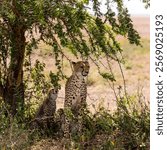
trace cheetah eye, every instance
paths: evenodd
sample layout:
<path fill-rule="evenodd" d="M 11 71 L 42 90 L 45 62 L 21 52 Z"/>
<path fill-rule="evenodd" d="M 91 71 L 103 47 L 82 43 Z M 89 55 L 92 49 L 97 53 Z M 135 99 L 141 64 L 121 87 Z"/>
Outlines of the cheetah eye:
<path fill-rule="evenodd" d="M 82 66 L 79 67 L 84 68 L 83 64 Z"/>

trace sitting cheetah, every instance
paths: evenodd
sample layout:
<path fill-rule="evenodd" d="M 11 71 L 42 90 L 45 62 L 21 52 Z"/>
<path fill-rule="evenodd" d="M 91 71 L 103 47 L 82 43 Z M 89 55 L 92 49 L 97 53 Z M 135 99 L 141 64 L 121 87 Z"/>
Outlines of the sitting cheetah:
<path fill-rule="evenodd" d="M 53 88 L 55 89 L 51 89 L 48 94 L 42 105 L 41 105 L 36 113 L 35 118 L 33 121 L 33 126 L 38 127 L 43 127 L 41 128 L 48 127 L 49 127 L 50 123 L 52 123 L 54 120 L 53 119 L 56 108 L 56 101 L 58 93 L 58 88 Z"/>
<path fill-rule="evenodd" d="M 78 117 L 79 115 L 80 110 L 84 107 L 86 107 L 87 88 L 87 86 L 85 81 L 85 77 L 88 75 L 90 66 L 89 67 L 89 63 L 86 61 L 79 61 L 77 62 L 72 62 L 73 66 L 73 72 L 70 78 L 67 80 L 65 88 L 65 99 L 64 106 L 65 110 L 70 110 L 74 115 Z M 70 123 L 69 116 L 68 118 L 66 114 L 65 116 L 64 133 L 64 137 L 69 138 L 70 134 Z"/>

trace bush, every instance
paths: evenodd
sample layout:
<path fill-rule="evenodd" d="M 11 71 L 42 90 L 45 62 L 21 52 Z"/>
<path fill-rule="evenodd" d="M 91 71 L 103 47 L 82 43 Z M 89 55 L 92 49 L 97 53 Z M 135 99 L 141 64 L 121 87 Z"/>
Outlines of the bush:
<path fill-rule="evenodd" d="M 98 149 L 107 150 L 117 149 L 120 150 L 130 150 L 134 149 L 139 150 L 144 150 L 149 149 L 149 137 L 150 131 L 149 108 L 145 101 L 141 100 L 142 99 L 137 99 L 138 97 L 131 96 L 131 97 L 119 99 L 117 102 L 117 108 L 114 113 L 112 113 L 106 110 L 102 107 L 93 115 L 87 110 L 86 110 L 82 116 L 83 121 L 84 125 L 82 133 L 78 134 L 79 135 L 73 134 L 73 138 L 75 145 L 74 149 L 86 149 L 90 150 L 94 149 L 100 150 Z"/>
<path fill-rule="evenodd" d="M 93 115 L 87 108 L 82 113 L 81 118 L 83 123 L 83 127 L 81 132 L 77 132 L 77 128 L 71 132 L 72 137 L 70 142 L 72 146 L 67 148 L 82 150 L 115 150 L 145 150 L 149 149 L 150 120 L 149 116 L 150 114 L 148 104 L 139 96 L 130 96 L 126 97 L 122 97 L 117 100 L 117 107 L 115 111 L 111 112 L 101 106 Z M 9 149 L 25 149 L 30 147 L 36 141 L 49 138 L 62 145 L 62 136 L 58 137 L 56 132 L 54 135 L 52 132 L 53 131 L 47 132 L 47 135 L 43 134 L 38 130 L 33 131 L 29 130 L 27 125 L 30 121 L 26 119 L 24 123 L 18 123 L 18 121 L 14 119 L 6 118 L 4 112 L 5 112 L 2 108 L 4 108 L 1 102 L 1 110 L 0 120 L 2 120 L 0 123 L 0 145 L 1 145 L 0 149 L 4 148 Z M 77 122 L 75 119 L 75 126 L 77 126 Z M 57 142 L 56 141 L 61 141 Z"/>

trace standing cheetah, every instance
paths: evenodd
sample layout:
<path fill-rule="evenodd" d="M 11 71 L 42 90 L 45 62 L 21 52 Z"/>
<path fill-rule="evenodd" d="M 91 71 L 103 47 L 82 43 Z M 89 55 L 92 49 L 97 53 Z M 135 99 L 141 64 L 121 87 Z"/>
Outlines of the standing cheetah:
<path fill-rule="evenodd" d="M 51 89 L 48 94 L 42 105 L 41 105 L 36 113 L 35 118 L 33 121 L 33 127 L 35 124 L 35 128 L 36 126 L 41 127 L 47 127 L 49 126 L 52 121 L 53 123 L 53 119 L 56 108 L 56 101 L 58 94 L 58 88 L 53 88 L 55 89 Z"/>
<path fill-rule="evenodd" d="M 90 66 L 89 65 L 88 61 L 80 61 L 76 62 L 72 62 L 73 66 L 73 70 L 72 74 L 68 80 L 67 80 L 65 88 L 65 100 L 64 107 L 66 111 L 70 110 L 74 115 L 78 116 L 81 109 L 86 106 L 87 88 L 86 82 L 85 81 L 85 77 L 88 75 Z M 64 132 L 64 136 L 67 138 L 69 138 L 70 134 L 70 123 L 69 116 L 68 118 L 66 114 L 65 116 Z"/>

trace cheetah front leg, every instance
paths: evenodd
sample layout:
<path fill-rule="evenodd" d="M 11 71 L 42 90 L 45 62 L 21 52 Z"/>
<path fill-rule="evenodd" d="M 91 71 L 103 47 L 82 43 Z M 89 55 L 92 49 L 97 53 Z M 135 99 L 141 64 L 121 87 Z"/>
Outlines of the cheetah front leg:
<path fill-rule="evenodd" d="M 66 107 L 64 110 L 64 121 L 63 125 L 64 123 L 63 127 L 64 137 L 68 139 L 70 139 L 71 134 L 69 133 L 71 133 L 70 128 L 71 120 L 73 117 L 73 116 L 72 112 L 71 107 Z"/>
<path fill-rule="evenodd" d="M 81 85 L 80 94 L 80 98 L 81 100 L 80 105 L 80 109 L 78 109 L 78 117 L 77 115 L 78 121 L 78 131 L 81 133 L 83 129 L 83 123 L 84 121 L 83 120 L 84 110 L 87 106 L 86 97 L 87 99 L 87 86 L 84 80 L 83 80 Z"/>
<path fill-rule="evenodd" d="M 71 122 L 69 117 L 67 113 L 64 114 L 64 120 L 63 118 L 64 122 L 62 125 L 63 134 L 64 136 L 63 135 L 63 140 L 62 141 L 64 146 L 63 150 L 66 149 L 70 149 L 71 147 L 71 135 L 70 126 Z"/>
<path fill-rule="evenodd" d="M 64 137 L 68 139 L 70 138 L 70 123 L 69 119 L 65 114 L 65 120 L 64 125 L 63 129 L 64 127 L 63 131 L 64 133 Z"/>
<path fill-rule="evenodd" d="M 87 93 L 87 86 L 84 80 L 83 79 L 81 86 L 80 92 L 81 104 L 81 108 L 83 109 L 87 107 L 87 101 L 86 103 Z"/>

